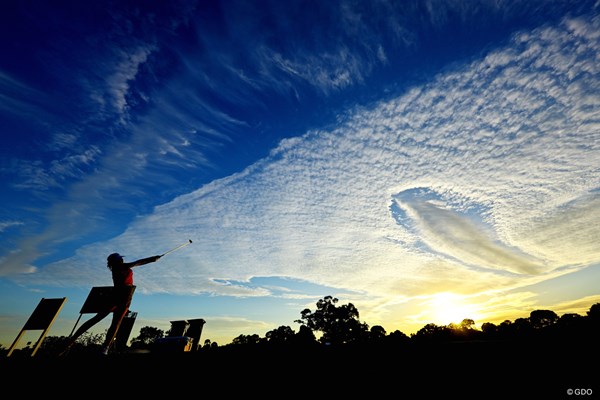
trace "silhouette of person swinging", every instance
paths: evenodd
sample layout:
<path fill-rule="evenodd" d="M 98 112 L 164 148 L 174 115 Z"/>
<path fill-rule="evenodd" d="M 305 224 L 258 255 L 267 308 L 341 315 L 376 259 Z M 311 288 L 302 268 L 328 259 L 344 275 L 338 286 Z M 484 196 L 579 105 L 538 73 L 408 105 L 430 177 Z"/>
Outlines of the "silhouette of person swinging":
<path fill-rule="evenodd" d="M 118 253 L 112 253 L 107 258 L 107 268 L 111 270 L 114 289 L 114 298 L 112 304 L 106 309 L 98 313 L 83 324 L 80 327 L 69 339 L 65 349 L 60 355 L 66 355 L 79 337 L 93 326 L 104 319 L 112 312 L 113 314 L 112 322 L 106 334 L 106 337 L 101 350 L 102 354 L 107 355 L 110 350 L 122 321 L 129 309 L 132 300 L 133 272 L 132 268 L 150 263 L 155 262 L 163 256 L 159 255 L 154 256 L 137 260 L 137 261 L 126 263 L 123 256 Z"/>

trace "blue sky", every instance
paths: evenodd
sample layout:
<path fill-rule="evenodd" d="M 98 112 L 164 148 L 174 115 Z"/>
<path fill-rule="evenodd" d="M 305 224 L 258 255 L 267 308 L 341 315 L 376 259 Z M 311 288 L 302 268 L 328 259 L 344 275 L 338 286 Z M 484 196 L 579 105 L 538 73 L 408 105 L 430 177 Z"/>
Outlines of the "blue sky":
<path fill-rule="evenodd" d="M 1 149 L 0 266 L 0 343 L 8 348 L 41 298 L 68 297 L 49 335 L 69 335 L 91 287 L 112 285 L 105 257 L 118 251 L 131 260 L 162 253 L 192 239 L 193 243 L 133 272 L 137 287 L 131 308 L 138 315 L 132 336 L 144 325 L 167 330 L 172 320 L 205 318 L 203 337 L 224 345 L 240 334 L 263 334 L 282 325 L 297 329 L 301 311 L 329 294 L 358 308 L 361 322 L 411 334 L 430 322 L 443 325 L 470 317 L 478 324 L 527 317 L 535 308 L 583 314 L 600 299 L 600 193 L 600 4 L 595 1 L 163 1 L 10 1 L 0 5 L 0 125 L 4 144 Z M 104 333 L 109 318 L 94 329 Z"/>

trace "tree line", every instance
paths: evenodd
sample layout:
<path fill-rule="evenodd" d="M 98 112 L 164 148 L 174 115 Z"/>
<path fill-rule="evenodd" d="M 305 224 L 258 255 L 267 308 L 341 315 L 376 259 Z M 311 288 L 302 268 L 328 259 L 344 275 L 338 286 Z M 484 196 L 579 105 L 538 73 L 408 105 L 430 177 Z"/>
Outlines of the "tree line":
<path fill-rule="evenodd" d="M 483 323 L 480 330 L 475 327 L 475 321 L 471 319 L 464 319 L 458 324 L 438 325 L 430 322 L 415 333 L 408 335 L 399 330 L 388 333 L 381 325 L 370 326 L 359 319 L 359 312 L 353 304 L 337 305 L 338 299 L 327 295 L 316 303 L 316 310 L 305 309 L 301 313 L 301 318 L 295 321 L 301 325 L 297 334 L 288 326 L 282 326 L 266 333 L 264 337 L 256 335 L 240 335 L 232 340 L 230 346 L 259 344 L 314 343 L 329 346 L 360 345 L 382 343 L 396 344 L 445 342 L 456 341 L 486 341 L 544 339 L 590 339 L 600 331 L 600 303 L 593 304 L 585 316 L 570 313 L 560 316 L 551 310 L 533 310 L 528 317 L 518 318 L 514 321 L 506 320 L 497 325 L 490 322 Z M 318 339 L 315 333 L 319 334 Z"/>
<path fill-rule="evenodd" d="M 600 303 L 593 304 L 584 316 L 574 313 L 568 313 L 560 316 L 551 310 L 541 309 L 532 311 L 528 317 L 517 318 L 513 321 L 506 320 L 499 324 L 484 322 L 478 330 L 473 320 L 467 318 L 456 324 L 440 325 L 429 323 L 415 333 L 408 335 L 399 330 L 388 333 L 381 325 L 370 326 L 360 320 L 359 310 L 351 303 L 341 305 L 336 297 L 326 296 L 316 302 L 316 310 L 305 309 L 300 313 L 301 317 L 293 322 L 300 324 L 298 333 L 289 326 L 282 326 L 267 332 L 263 338 L 257 334 L 246 335 L 242 334 L 236 337 L 228 344 L 221 346 L 207 338 L 197 351 L 204 352 L 220 348 L 230 349 L 277 347 L 307 347 L 348 348 L 360 346 L 403 346 L 460 342 L 487 342 L 541 340 L 593 340 L 600 331 Z M 129 349 L 116 349 L 117 351 L 140 350 L 153 351 L 158 340 L 170 336 L 170 330 L 164 331 L 155 327 L 146 326 L 141 328 L 138 336 L 131 339 Z M 102 345 L 104 334 L 85 333 L 78 341 L 74 352 L 79 354 L 96 351 Z M 63 336 L 47 336 L 37 354 L 56 355 L 68 338 Z M 1 352 L 6 353 L 7 349 L 0 347 Z M 22 352 L 27 353 L 30 343 Z"/>

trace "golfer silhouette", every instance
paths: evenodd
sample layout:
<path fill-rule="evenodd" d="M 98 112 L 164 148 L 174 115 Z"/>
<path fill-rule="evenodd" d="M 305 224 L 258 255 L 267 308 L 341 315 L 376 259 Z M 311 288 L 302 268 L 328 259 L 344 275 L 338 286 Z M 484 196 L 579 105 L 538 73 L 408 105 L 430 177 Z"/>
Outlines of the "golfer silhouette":
<path fill-rule="evenodd" d="M 102 354 L 107 355 L 112 345 L 122 321 L 130 306 L 132 298 L 133 274 L 132 268 L 150 263 L 155 262 L 163 256 L 158 255 L 126 263 L 123 256 L 118 253 L 112 253 L 107 258 L 107 268 L 111 270 L 114 289 L 114 295 L 113 302 L 106 309 L 99 312 L 83 324 L 68 340 L 66 347 L 59 355 L 66 355 L 79 337 L 94 325 L 101 321 L 112 312 L 113 314 L 112 322 L 106 334 L 106 337 L 101 350 Z"/>

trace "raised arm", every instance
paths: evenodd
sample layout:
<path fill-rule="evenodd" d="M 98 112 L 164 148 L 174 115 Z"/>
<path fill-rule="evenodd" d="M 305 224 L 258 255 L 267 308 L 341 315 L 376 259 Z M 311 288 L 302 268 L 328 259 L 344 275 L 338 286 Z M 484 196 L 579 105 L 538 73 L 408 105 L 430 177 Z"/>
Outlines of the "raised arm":
<path fill-rule="evenodd" d="M 132 263 L 131 267 L 134 267 L 143 265 L 154 262 L 161 258 L 161 255 L 157 255 L 155 256 L 149 257 L 137 260 Z"/>

